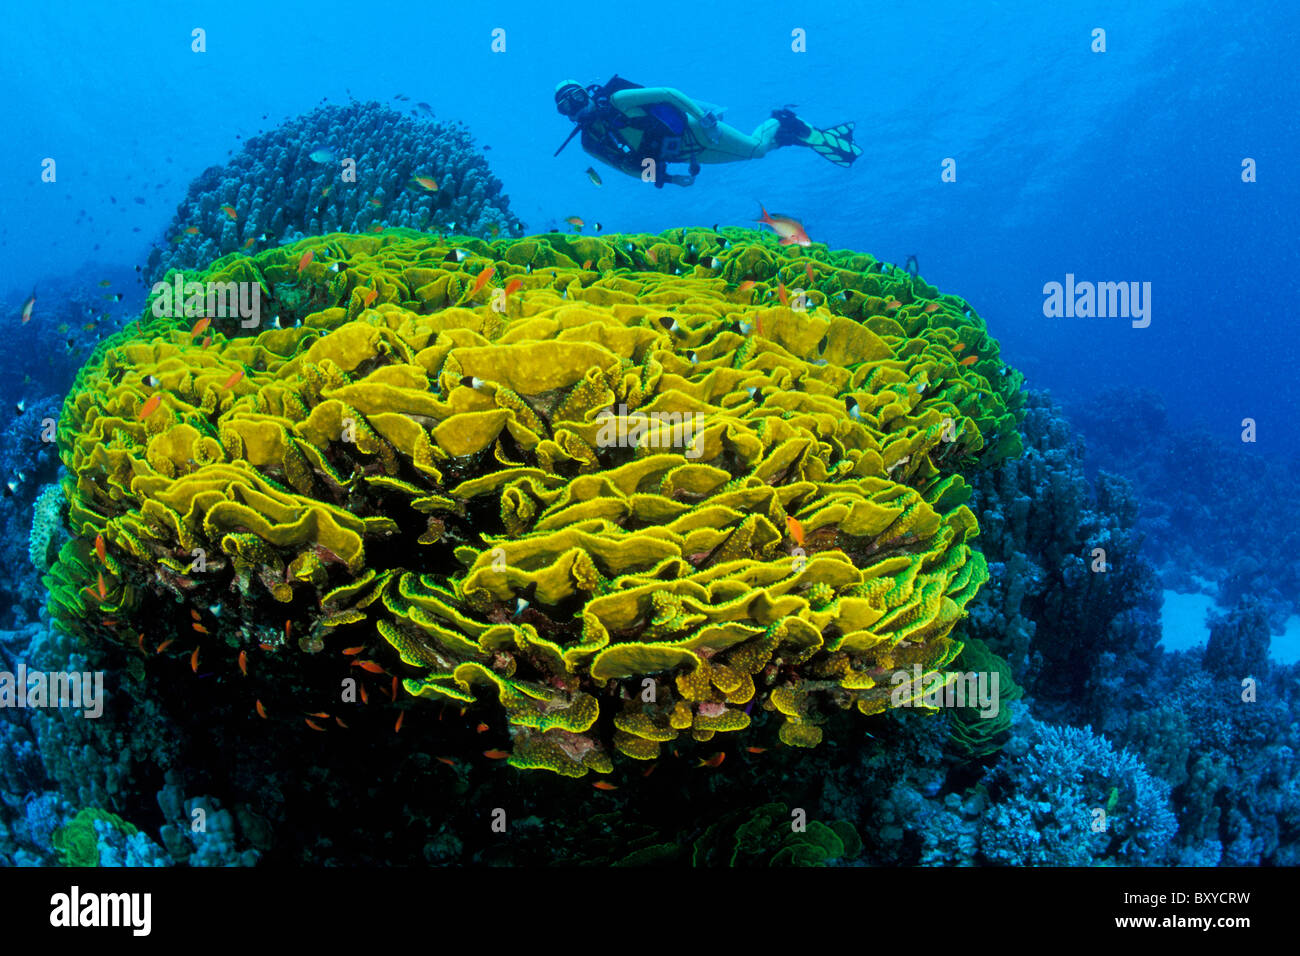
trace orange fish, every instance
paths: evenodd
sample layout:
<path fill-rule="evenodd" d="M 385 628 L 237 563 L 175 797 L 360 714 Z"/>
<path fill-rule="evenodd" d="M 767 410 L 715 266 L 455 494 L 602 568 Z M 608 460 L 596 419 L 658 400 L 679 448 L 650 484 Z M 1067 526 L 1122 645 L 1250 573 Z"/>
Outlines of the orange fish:
<path fill-rule="evenodd" d="M 266 711 L 260 700 L 255 700 L 255 708 L 258 715 L 264 719 L 268 719 Z"/>
<path fill-rule="evenodd" d="M 342 654 L 346 656 L 354 656 L 364 651 L 365 647 L 364 645 L 360 645 L 343 649 Z"/>
<path fill-rule="evenodd" d="M 376 198 L 372 198 L 367 201 L 372 207 L 377 208 L 381 208 L 383 204 L 382 200 Z"/>
<path fill-rule="evenodd" d="M 210 325 L 211 321 L 210 317 L 203 317 L 196 322 L 188 336 L 193 339 L 204 332 Z"/>
<path fill-rule="evenodd" d="M 119 623 L 114 619 L 103 618 L 101 622 L 103 626 L 110 627 L 116 627 Z"/>
<path fill-rule="evenodd" d="M 811 246 L 811 242 L 802 224 L 792 218 L 780 215 L 770 216 L 760 203 L 762 218 L 756 222 L 768 225 L 781 237 L 779 241 L 779 245 L 789 245 L 793 244 L 805 247 Z"/>
<path fill-rule="evenodd" d="M 222 386 L 223 389 L 230 389 L 244 376 L 244 370 L 240 369 L 233 373 Z"/>
<path fill-rule="evenodd" d="M 200 652 L 200 648 L 196 647 L 193 652 L 190 660 L 192 671 L 197 674 L 198 671 L 198 667 Z"/>
<path fill-rule="evenodd" d="M 472 290 L 470 294 L 471 298 L 478 293 L 494 274 L 495 270 L 495 265 L 489 265 L 482 270 L 477 276 Z"/>
<path fill-rule="evenodd" d="M 101 602 L 106 600 L 107 595 L 105 583 L 102 572 L 98 572 L 97 580 L 98 592 Z"/>
<path fill-rule="evenodd" d="M 757 285 L 756 280 L 744 280 L 738 287 L 738 291 L 742 292 L 746 292 L 752 289 Z"/>
<path fill-rule="evenodd" d="M 453 759 L 446 757 L 436 757 L 435 759 L 444 764 L 451 767 L 455 767 L 456 763 Z"/>
<path fill-rule="evenodd" d="M 378 295 L 377 288 L 368 288 L 362 296 L 363 306 L 368 308 Z"/>
<path fill-rule="evenodd" d="M 647 250 L 646 255 L 647 260 L 652 264 L 657 264 L 657 254 L 652 247 L 651 249 Z"/>
<path fill-rule="evenodd" d="M 384 227 L 380 224 L 375 224 L 370 227 L 368 231 L 372 233 L 377 233 L 382 232 Z"/>
<path fill-rule="evenodd" d="M 320 196 L 324 197 L 328 197 L 328 196 L 332 190 L 332 184 L 322 188 Z"/>
<path fill-rule="evenodd" d="M 297 270 L 300 274 L 312 260 L 314 256 L 314 250 L 310 249 L 304 252 L 299 261 Z"/>
<path fill-rule="evenodd" d="M 385 673 L 382 666 L 373 661 L 366 660 L 364 661 L 353 661 L 351 666 L 359 666 L 364 670 L 371 673 Z"/>
<path fill-rule="evenodd" d="M 395 701 L 397 695 L 398 679 L 395 674 L 392 679 L 392 682 L 390 694 L 390 698 Z"/>
<path fill-rule="evenodd" d="M 643 778 L 651 775 L 657 767 L 657 763 L 652 763 L 643 773 Z"/>
<path fill-rule="evenodd" d="M 340 718 L 336 716 L 334 719 L 339 726 L 344 729 L 349 729 L 347 724 Z"/>
<path fill-rule="evenodd" d="M 312 729 L 317 731 L 324 732 L 325 728 L 316 723 L 309 718 L 305 718 L 305 723 Z"/>
<path fill-rule="evenodd" d="M 138 420 L 142 421 L 150 416 L 153 412 L 157 410 L 161 403 L 161 393 L 154 393 L 141 407 L 137 416 Z"/>
<path fill-rule="evenodd" d="M 228 204 L 220 206 L 220 210 L 228 216 L 232 221 L 237 220 L 238 217 L 237 212 L 234 207 Z"/>
<path fill-rule="evenodd" d="M 926 313 L 931 313 L 935 311 L 939 308 L 939 303 L 931 302 L 922 310 Z"/>
<path fill-rule="evenodd" d="M 412 181 L 427 191 L 435 191 L 439 188 L 436 182 L 432 177 L 422 176 L 413 177 Z"/>
<path fill-rule="evenodd" d="M 285 620 L 284 631 L 285 641 L 288 642 L 290 638 L 291 632 L 291 620 Z"/>
<path fill-rule="evenodd" d="M 902 304 L 899 300 L 892 299 L 885 303 L 885 310 L 891 310 L 900 308 Z"/>
<path fill-rule="evenodd" d="M 617 786 L 607 781 L 597 781 L 593 783 L 593 787 L 598 790 L 607 791 L 618 790 Z"/>
<path fill-rule="evenodd" d="M 324 719 L 329 719 L 331 715 L 327 712 L 317 712 L 313 713 L 308 713 L 307 716 L 319 718 Z"/>
<path fill-rule="evenodd" d="M 204 337 L 201 345 L 201 349 L 206 350 L 212 342 L 212 337 L 209 335 Z"/>
<path fill-rule="evenodd" d="M 806 274 L 810 285 L 814 283 L 814 274 L 811 263 L 806 264 Z"/>
<path fill-rule="evenodd" d="M 505 289 L 505 294 L 507 297 L 518 291 L 523 285 L 522 280 L 518 278 L 513 278 L 507 285 Z"/>
<path fill-rule="evenodd" d="M 788 306 L 788 296 L 783 282 L 779 280 L 778 285 L 778 298 L 783 306 Z"/>
<path fill-rule="evenodd" d="M 951 347 L 954 353 L 958 353 L 964 350 L 966 347 L 964 343 L 958 343 Z"/>
<path fill-rule="evenodd" d="M 205 635 L 209 633 L 208 629 L 203 625 L 196 622 L 192 624 L 193 630 L 198 633 Z"/>
<path fill-rule="evenodd" d="M 148 653 L 145 649 L 144 642 L 144 632 L 140 632 L 138 635 L 137 641 L 139 648 L 142 653 Z"/>
<path fill-rule="evenodd" d="M 405 711 L 400 712 L 395 724 L 394 729 L 394 733 L 400 732 L 403 722 L 405 714 Z"/>
<path fill-rule="evenodd" d="M 709 758 L 701 760 L 697 767 L 706 767 L 715 768 L 721 765 L 725 758 L 725 752 L 719 752 Z"/>
<path fill-rule="evenodd" d="M 248 677 L 248 664 L 246 650 L 241 650 L 238 656 L 238 665 L 243 675 Z"/>
<path fill-rule="evenodd" d="M 259 642 L 259 646 L 262 650 L 270 652 L 275 650 L 275 646 L 264 642 Z"/>
<path fill-rule="evenodd" d="M 162 654 L 174 641 L 174 639 L 168 639 L 161 643 L 156 649 L 155 654 Z"/>
<path fill-rule="evenodd" d="M 95 539 L 95 550 L 101 563 L 107 567 L 106 552 L 106 547 L 102 533 L 98 533 Z"/>
<path fill-rule="evenodd" d="M 761 747 L 751 746 L 745 748 L 748 753 L 755 754 L 761 754 L 766 752 L 767 748 Z"/>
<path fill-rule="evenodd" d="M 590 259 L 584 261 L 582 267 L 585 271 L 591 269 L 593 263 L 594 262 Z"/>
<path fill-rule="evenodd" d="M 475 728 L 477 733 L 483 733 L 489 730 L 489 725 L 485 723 L 480 722 Z"/>
<path fill-rule="evenodd" d="M 493 749 L 482 752 L 484 756 L 490 759 L 496 760 L 505 759 L 510 756 L 509 752 L 498 749 Z"/>
<path fill-rule="evenodd" d="M 581 218 L 576 216 L 567 217 L 565 221 L 571 225 L 576 229 L 581 229 L 585 224 Z"/>
<path fill-rule="evenodd" d="M 790 533 L 797 545 L 801 547 L 804 545 L 805 537 L 803 525 L 796 519 L 787 515 L 787 523 Z"/>
<path fill-rule="evenodd" d="M 193 621 L 197 621 L 201 620 L 201 616 L 199 612 L 195 609 L 191 608 L 190 613 Z"/>
<path fill-rule="evenodd" d="M 252 237 L 251 237 L 245 241 L 242 248 L 247 249 L 251 248 L 256 240 Z"/>
<path fill-rule="evenodd" d="M 978 361 L 979 357 L 976 355 L 971 355 L 961 360 L 958 364 L 962 366 L 969 366 Z"/>
<path fill-rule="evenodd" d="M 364 684 L 360 686 L 360 692 L 362 703 L 368 705 L 368 695 Z"/>
<path fill-rule="evenodd" d="M 33 307 L 36 300 L 35 290 L 32 294 L 23 304 L 21 316 L 21 323 L 25 324 L 31 320 Z"/>
<path fill-rule="evenodd" d="M 183 231 L 187 235 L 196 235 L 200 232 L 197 226 L 189 226 Z"/>

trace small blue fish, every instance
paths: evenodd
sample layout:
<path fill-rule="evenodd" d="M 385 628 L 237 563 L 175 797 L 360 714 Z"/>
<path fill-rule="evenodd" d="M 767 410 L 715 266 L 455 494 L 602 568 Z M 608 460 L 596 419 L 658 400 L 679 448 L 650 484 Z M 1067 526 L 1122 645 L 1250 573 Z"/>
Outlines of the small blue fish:
<path fill-rule="evenodd" d="M 322 164 L 327 164 L 335 161 L 335 155 L 333 151 L 324 148 L 315 150 L 309 154 L 309 158 L 314 162 Z"/>

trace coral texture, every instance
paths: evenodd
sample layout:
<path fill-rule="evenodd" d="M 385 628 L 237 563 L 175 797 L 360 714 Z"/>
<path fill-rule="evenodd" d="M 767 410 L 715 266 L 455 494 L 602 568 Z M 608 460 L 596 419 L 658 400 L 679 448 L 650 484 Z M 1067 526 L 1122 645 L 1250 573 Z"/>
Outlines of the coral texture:
<path fill-rule="evenodd" d="M 260 250 L 284 241 L 336 231 L 367 233 L 391 225 L 485 237 L 516 235 L 523 230 L 487 163 L 464 126 L 410 118 L 373 102 L 345 106 L 323 106 L 250 141 L 226 166 L 208 168 L 192 185 L 168 230 L 169 243 L 151 252 L 146 272 L 152 282 L 171 269 L 193 269 L 236 250 Z M 347 160 L 356 161 L 352 175 L 344 164 Z"/>
<path fill-rule="evenodd" d="M 59 464 L 55 443 L 41 440 L 43 435 L 53 438 L 53 427 L 45 428 L 43 423 L 56 421 L 60 413 L 60 400 L 51 397 L 25 400 L 23 409 L 0 434 L 0 467 L 4 473 L 4 495 L 0 499 L 0 610 L 0 621 L 18 623 L 35 616 L 39 609 L 39 575 L 48 568 L 48 561 L 30 547 L 36 543 L 30 536 L 35 522 L 50 532 L 51 540 L 57 535 L 55 524 L 48 521 L 37 503 L 38 497 L 56 477 Z M 42 563 L 34 566 L 33 557 L 42 558 Z"/>
<path fill-rule="evenodd" d="M 1035 713 L 1054 722 L 1089 723 L 1106 733 L 1124 725 L 1123 701 L 1134 694 L 1133 681 L 1150 672 L 1159 653 L 1159 590 L 1156 572 L 1141 551 L 1142 537 L 1135 529 L 1138 507 L 1125 480 L 1103 473 L 1090 482 L 1083 469 L 1083 446 L 1046 392 L 1026 392 L 1023 426 L 1026 447 L 1021 457 L 973 474 L 972 507 L 980 518 L 982 550 L 990 564 L 992 581 L 971 606 L 969 633 L 986 641 L 991 650 L 1007 658 L 1017 679 L 1035 699 Z"/>
<path fill-rule="evenodd" d="M 403 714 L 420 700 L 458 710 L 478 701 L 508 725 L 511 765 L 576 776 L 613 769 L 613 752 L 649 761 L 670 741 L 743 731 L 761 716 L 785 745 L 815 747 L 827 717 L 848 708 L 875 715 L 900 701 L 888 675 L 899 669 L 933 674 L 961 650 L 950 633 L 988 573 L 968 541 L 978 533 L 962 472 L 1018 453 L 1019 380 L 967 304 L 857 254 L 781 248 L 746 231 L 677 230 L 655 236 L 445 242 L 405 233 L 326 237 L 213 264 L 208 281 L 257 283 L 278 328 L 246 331 L 235 318 L 153 317 L 99 347 L 67 399 L 59 428 L 73 536 L 47 580 L 60 627 L 145 652 L 144 632 L 191 633 L 192 669 L 255 670 L 246 685 L 284 723 L 304 733 L 301 699 L 279 708 L 275 690 L 288 674 L 358 678 L 371 699 L 398 686 Z M 109 545 L 102 558 L 90 544 L 100 533 Z"/>

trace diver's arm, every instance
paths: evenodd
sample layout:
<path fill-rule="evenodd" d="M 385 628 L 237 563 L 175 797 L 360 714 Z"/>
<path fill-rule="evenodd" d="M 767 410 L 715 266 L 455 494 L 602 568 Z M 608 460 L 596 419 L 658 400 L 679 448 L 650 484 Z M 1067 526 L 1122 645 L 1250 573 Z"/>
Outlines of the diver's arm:
<path fill-rule="evenodd" d="M 640 88 L 624 90 L 614 93 L 610 98 L 611 105 L 620 110 L 653 104 L 667 102 L 680 109 L 690 117 L 701 121 L 707 114 L 692 100 L 674 88 L 659 87 L 657 88 Z"/>

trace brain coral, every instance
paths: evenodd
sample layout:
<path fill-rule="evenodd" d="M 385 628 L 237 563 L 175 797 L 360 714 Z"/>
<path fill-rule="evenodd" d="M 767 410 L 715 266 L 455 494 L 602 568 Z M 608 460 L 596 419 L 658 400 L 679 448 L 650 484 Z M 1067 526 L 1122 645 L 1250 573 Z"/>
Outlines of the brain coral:
<path fill-rule="evenodd" d="M 988 572 L 969 542 L 978 531 L 961 470 L 1017 453 L 1020 376 L 1000 363 L 997 345 L 966 303 L 860 254 L 785 248 L 745 230 L 678 229 L 659 235 L 449 241 L 399 230 L 367 237 L 333 235 L 212 264 L 209 280 L 256 282 L 281 328 L 245 330 L 219 317 L 202 337 L 187 318 L 149 318 L 102 344 L 78 378 L 59 423 L 73 536 L 47 580 L 60 626 L 144 650 L 144 636 L 193 635 L 206 667 L 234 673 L 241 651 L 261 679 L 309 670 L 336 700 L 339 678 L 359 677 L 373 702 L 392 686 L 402 708 L 466 708 L 509 728 L 510 764 L 574 776 L 611 770 L 618 755 L 649 761 L 670 741 L 752 731 L 800 748 L 818 744 L 827 717 L 844 708 L 873 715 L 893 705 L 891 672 L 941 669 L 961 649 L 950 633 Z M 271 717 L 305 730 L 301 696 L 278 710 L 263 683 Z M 108 545 L 102 560 L 91 544 L 101 532 Z"/>
<path fill-rule="evenodd" d="M 173 268 L 192 269 L 237 250 L 267 248 L 282 240 L 337 231 L 364 233 L 390 225 L 481 236 L 518 235 L 523 227 L 509 209 L 509 201 L 463 124 L 445 124 L 405 116 L 374 102 L 354 102 L 347 106 L 323 106 L 253 139 L 224 167 L 210 167 L 194 181 L 167 231 L 168 245 L 152 250 L 146 271 L 152 282 Z M 355 181 L 344 181 L 342 161 L 355 159 Z M 414 177 L 430 178 L 437 188 L 432 191 L 412 182 Z M 235 219 L 221 209 L 227 204 L 235 211 Z"/>

